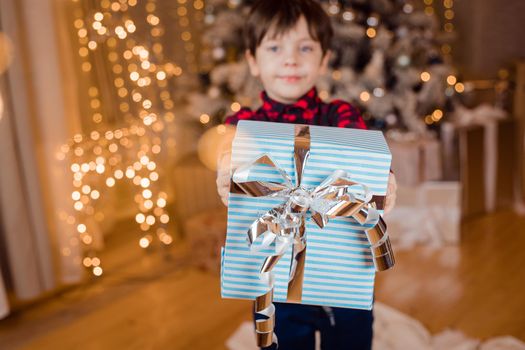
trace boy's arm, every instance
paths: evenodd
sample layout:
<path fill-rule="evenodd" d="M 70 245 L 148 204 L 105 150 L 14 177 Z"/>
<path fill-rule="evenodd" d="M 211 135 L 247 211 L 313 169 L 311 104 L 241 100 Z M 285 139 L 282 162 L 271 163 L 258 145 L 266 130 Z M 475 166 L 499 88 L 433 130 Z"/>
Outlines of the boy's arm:
<path fill-rule="evenodd" d="M 254 113 L 250 108 L 240 108 L 242 109 L 232 115 L 228 116 L 225 120 L 226 131 L 222 140 L 218 147 L 217 172 L 217 180 L 216 178 L 217 189 L 223 203 L 227 206 L 230 182 L 230 168 L 232 143 L 237 123 L 241 120 L 253 119 Z"/>
<path fill-rule="evenodd" d="M 222 140 L 218 147 L 217 172 L 217 180 L 216 178 L 217 189 L 223 203 L 227 206 L 228 197 L 230 182 L 230 167 L 232 147 L 232 143 L 235 132 L 236 126 L 227 126 L 226 131 Z"/>

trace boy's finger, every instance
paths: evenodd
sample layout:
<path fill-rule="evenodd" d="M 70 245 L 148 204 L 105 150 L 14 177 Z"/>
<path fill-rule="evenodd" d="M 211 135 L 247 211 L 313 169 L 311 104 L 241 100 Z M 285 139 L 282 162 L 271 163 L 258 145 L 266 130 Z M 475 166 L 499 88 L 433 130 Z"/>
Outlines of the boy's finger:
<path fill-rule="evenodd" d="M 218 176 L 216 182 L 218 186 L 219 187 L 228 186 L 230 182 L 230 177 L 227 175 L 223 176 Z"/>
<path fill-rule="evenodd" d="M 228 198 L 229 188 L 221 187 L 218 192 L 221 199 L 221 200 L 225 206 L 227 206 L 228 200 Z"/>

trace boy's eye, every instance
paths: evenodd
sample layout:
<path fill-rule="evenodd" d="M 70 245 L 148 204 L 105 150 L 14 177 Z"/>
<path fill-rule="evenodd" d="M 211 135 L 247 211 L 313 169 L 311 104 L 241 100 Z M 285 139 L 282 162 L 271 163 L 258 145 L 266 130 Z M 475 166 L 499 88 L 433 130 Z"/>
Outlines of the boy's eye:
<path fill-rule="evenodd" d="M 277 45 L 270 45 L 272 46 L 268 46 L 267 49 L 269 51 L 273 52 L 277 52 L 279 48 Z"/>
<path fill-rule="evenodd" d="M 313 47 L 311 46 L 302 46 L 301 49 L 302 52 L 309 52 L 313 51 Z"/>

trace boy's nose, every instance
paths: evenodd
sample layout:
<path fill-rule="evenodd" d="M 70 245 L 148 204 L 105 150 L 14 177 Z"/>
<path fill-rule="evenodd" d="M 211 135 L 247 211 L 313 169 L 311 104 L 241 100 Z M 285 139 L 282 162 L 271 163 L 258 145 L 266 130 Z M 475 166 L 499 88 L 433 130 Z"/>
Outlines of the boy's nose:
<path fill-rule="evenodd" d="M 288 52 L 285 58 L 285 62 L 284 60 L 285 66 L 296 66 L 298 62 L 297 56 L 296 52 Z"/>
<path fill-rule="evenodd" d="M 295 57 L 290 57 L 285 60 L 285 66 L 296 66 L 297 64 L 297 59 L 296 61 Z"/>

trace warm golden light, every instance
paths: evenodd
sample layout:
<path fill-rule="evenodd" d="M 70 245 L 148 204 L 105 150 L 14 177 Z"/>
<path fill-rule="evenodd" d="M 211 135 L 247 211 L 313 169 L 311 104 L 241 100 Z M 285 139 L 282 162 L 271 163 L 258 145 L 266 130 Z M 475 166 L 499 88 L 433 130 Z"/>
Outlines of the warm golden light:
<path fill-rule="evenodd" d="M 432 114 L 432 120 L 436 122 L 440 120 L 443 116 L 443 114 L 442 110 L 438 109 L 436 109 Z"/>
<path fill-rule="evenodd" d="M 84 244 L 89 245 L 92 243 L 93 239 L 90 235 L 84 235 L 81 239 Z"/>
<path fill-rule="evenodd" d="M 154 12 L 156 8 L 156 4 L 152 2 L 148 2 L 145 7 L 146 11 L 149 12 Z"/>
<path fill-rule="evenodd" d="M 200 122 L 203 124 L 207 124 L 210 120 L 210 116 L 206 114 L 202 114 L 200 117 Z"/>
<path fill-rule="evenodd" d="M 152 161 L 150 161 L 146 166 L 148 170 L 152 171 L 156 169 L 156 163 Z"/>
<path fill-rule="evenodd" d="M 84 23 L 82 19 L 78 19 L 74 21 L 74 24 L 75 28 L 79 29 L 83 27 L 84 25 Z"/>
<path fill-rule="evenodd" d="M 449 85 L 453 85 L 456 84 L 457 80 L 457 78 L 453 75 L 449 75 L 447 78 L 447 82 Z"/>
<path fill-rule="evenodd" d="M 241 105 L 237 102 L 233 102 L 230 107 L 233 112 L 237 112 L 241 109 Z"/>
<path fill-rule="evenodd" d="M 132 81 L 137 81 L 140 77 L 138 72 L 134 71 L 132 72 L 131 72 L 129 76 Z"/>
<path fill-rule="evenodd" d="M 152 153 L 157 154 L 159 154 L 161 151 L 161 146 L 159 145 L 153 145 L 152 148 Z"/>
<path fill-rule="evenodd" d="M 173 241 L 173 238 L 169 235 L 166 234 L 162 236 L 161 241 L 163 243 L 166 245 L 170 245 Z"/>
<path fill-rule="evenodd" d="M 145 222 L 145 215 L 142 213 L 138 213 L 135 218 L 136 222 L 140 224 Z"/>
<path fill-rule="evenodd" d="M 166 73 L 163 71 L 158 71 L 156 74 L 156 78 L 159 80 L 163 80 L 166 79 Z"/>
<path fill-rule="evenodd" d="M 152 102 L 149 100 L 147 99 L 143 101 L 142 104 L 143 108 L 148 109 L 150 109 L 152 106 Z"/>
<path fill-rule="evenodd" d="M 79 50 L 79 56 L 84 57 L 88 56 L 89 52 L 89 50 L 87 48 L 83 47 L 82 46 Z"/>
<path fill-rule="evenodd" d="M 115 87 L 119 88 L 123 86 L 124 84 L 124 80 L 121 78 L 116 78 L 114 81 L 114 83 Z"/>
<path fill-rule="evenodd" d="M 70 168 L 72 172 L 79 172 L 80 170 L 81 169 L 79 164 L 75 163 L 73 163 Z"/>
<path fill-rule="evenodd" d="M 83 64 L 82 62 L 81 69 L 85 72 L 89 72 L 91 69 L 91 64 L 88 62 L 84 62 Z"/>
<path fill-rule="evenodd" d="M 153 201 L 149 200 L 146 200 L 143 205 L 144 205 L 144 208 L 149 210 L 153 208 Z"/>
<path fill-rule="evenodd" d="M 161 215 L 159 219 L 161 223 L 166 224 L 169 222 L 169 216 L 166 214 L 162 214 L 164 215 Z"/>
<path fill-rule="evenodd" d="M 150 180 L 147 178 L 142 178 L 140 182 L 141 187 L 146 188 L 150 186 Z"/>
<path fill-rule="evenodd" d="M 100 277 L 103 273 L 103 269 L 99 266 L 97 266 L 93 268 L 93 274 L 98 277 L 99 275 Z"/>
<path fill-rule="evenodd" d="M 87 194 L 89 194 L 91 191 L 91 187 L 89 185 L 86 185 L 82 186 L 82 193 Z"/>
<path fill-rule="evenodd" d="M 428 82 L 430 80 L 431 76 L 429 72 L 425 71 L 421 73 L 420 77 L 423 82 Z"/>
<path fill-rule="evenodd" d="M 106 185 L 109 187 L 113 187 L 115 184 L 115 179 L 111 177 L 110 177 L 106 179 Z"/>
<path fill-rule="evenodd" d="M 146 218 L 146 223 L 151 226 L 155 224 L 155 217 L 152 215 L 148 215 Z"/>
<path fill-rule="evenodd" d="M 82 28 L 78 30 L 78 36 L 81 38 L 83 38 L 87 36 L 87 30 L 84 28 Z"/>
<path fill-rule="evenodd" d="M 122 179 L 124 175 L 123 171 L 119 169 L 116 169 L 114 173 L 114 177 L 117 179 Z"/>
<path fill-rule="evenodd" d="M 140 239 L 139 242 L 140 247 L 145 249 L 146 248 L 150 245 L 150 241 L 146 238 L 144 237 Z"/>
<path fill-rule="evenodd" d="M 455 88 L 456 92 L 460 93 L 464 92 L 465 88 L 463 83 L 457 83 L 455 86 Z"/>
<path fill-rule="evenodd" d="M 188 31 L 184 31 L 181 35 L 182 40 L 185 41 L 189 41 L 191 38 L 191 33 Z"/>
<path fill-rule="evenodd" d="M 367 91 L 362 91 L 360 95 L 360 99 L 364 102 L 365 102 L 369 101 L 370 97 L 370 93 Z"/>
<path fill-rule="evenodd" d="M 195 1 L 194 1 L 193 5 L 196 10 L 200 10 L 203 9 L 204 5 L 204 2 L 201 0 L 197 0 Z"/>

